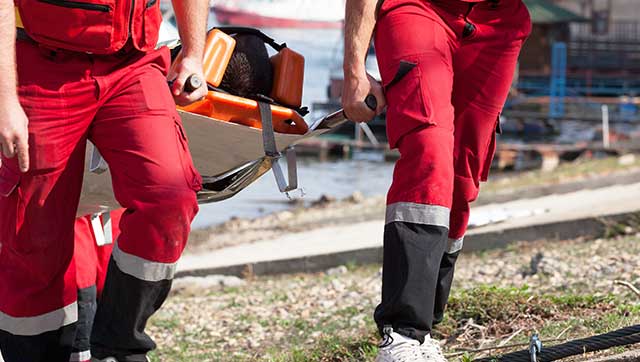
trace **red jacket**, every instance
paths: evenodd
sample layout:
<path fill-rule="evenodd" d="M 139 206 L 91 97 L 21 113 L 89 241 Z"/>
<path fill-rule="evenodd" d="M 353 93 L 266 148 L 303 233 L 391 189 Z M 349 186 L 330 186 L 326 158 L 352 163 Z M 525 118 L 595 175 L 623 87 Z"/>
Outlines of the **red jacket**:
<path fill-rule="evenodd" d="M 142 51 L 146 51 L 154 48 L 158 39 L 159 28 L 162 19 L 158 0 L 15 0 L 26 32 L 32 38 L 38 43 L 48 46 L 70 50 L 98 54 L 113 54 L 122 48 L 131 37 L 133 47 Z"/>

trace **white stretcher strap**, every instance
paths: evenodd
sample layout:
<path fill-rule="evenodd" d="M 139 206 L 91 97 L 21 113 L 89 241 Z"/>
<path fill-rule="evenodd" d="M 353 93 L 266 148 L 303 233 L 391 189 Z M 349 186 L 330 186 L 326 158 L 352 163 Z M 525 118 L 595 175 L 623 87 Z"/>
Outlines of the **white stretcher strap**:
<path fill-rule="evenodd" d="M 96 243 L 98 246 L 102 246 L 113 243 L 113 238 L 112 223 L 109 211 L 102 213 L 98 213 L 91 215 L 91 224 Z"/>
<path fill-rule="evenodd" d="M 271 108 L 269 104 L 262 102 L 258 102 L 262 125 L 263 145 L 266 156 L 272 159 L 272 169 L 280 192 L 286 193 L 298 189 L 297 171 L 296 156 L 294 148 L 290 147 L 286 149 L 285 153 L 287 161 L 288 175 L 288 182 L 278 161 L 283 155 L 278 151 L 275 136 L 272 119 Z"/>
<path fill-rule="evenodd" d="M 99 213 L 97 214 L 93 214 L 90 219 L 94 237 L 97 245 L 100 246 L 107 244 L 105 234 L 100 216 L 101 214 Z"/>
<path fill-rule="evenodd" d="M 92 147 L 91 156 L 89 167 L 89 171 L 94 173 L 99 174 L 103 173 L 108 170 L 108 165 L 104 159 L 95 145 L 92 144 L 91 147 Z"/>
<path fill-rule="evenodd" d="M 112 222 L 109 211 L 102 214 L 102 226 L 104 233 L 104 245 L 113 243 L 113 239 Z M 103 245 L 97 244 L 101 247 Z"/>
<path fill-rule="evenodd" d="M 289 183 L 289 187 L 293 190 L 298 189 L 297 165 L 297 159 L 296 152 L 293 146 L 289 146 L 285 152 L 287 161 L 288 171 Z"/>

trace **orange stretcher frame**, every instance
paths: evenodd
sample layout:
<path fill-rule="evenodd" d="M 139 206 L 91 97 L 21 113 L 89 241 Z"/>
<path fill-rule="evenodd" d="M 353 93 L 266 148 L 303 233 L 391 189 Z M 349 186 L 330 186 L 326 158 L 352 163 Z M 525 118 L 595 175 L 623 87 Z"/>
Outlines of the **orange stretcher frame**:
<path fill-rule="evenodd" d="M 215 91 L 209 91 L 205 99 L 184 107 L 177 107 L 181 110 L 206 116 L 216 120 L 240 124 L 258 129 L 262 129 L 261 118 L 258 103 L 257 101 Z M 279 133 L 303 135 L 308 132 L 308 126 L 301 116 L 293 110 L 285 107 L 275 105 L 271 105 L 272 119 L 274 131 Z"/>

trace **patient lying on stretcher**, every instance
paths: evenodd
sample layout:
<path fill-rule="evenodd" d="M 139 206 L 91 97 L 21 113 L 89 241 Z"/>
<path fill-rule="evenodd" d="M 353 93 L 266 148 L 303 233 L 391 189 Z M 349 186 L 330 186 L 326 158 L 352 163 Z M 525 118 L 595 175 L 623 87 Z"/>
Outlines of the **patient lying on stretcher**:
<path fill-rule="evenodd" d="M 205 64 L 205 69 L 211 69 L 210 74 L 219 74 L 219 67 L 224 67 L 224 75 L 219 84 L 209 82 L 210 91 L 205 99 L 185 107 L 179 107 L 181 110 L 206 116 L 220 121 L 224 121 L 262 129 L 262 116 L 259 110 L 258 102 L 270 104 L 274 129 L 278 133 L 305 134 L 309 128 L 302 118 L 306 112 L 306 108 L 301 108 L 304 65 L 304 58 L 285 46 L 276 43 L 262 33 L 239 33 L 233 34 L 234 49 L 228 60 L 212 59 L 210 64 Z M 278 53 L 270 57 L 265 42 L 275 48 Z M 216 78 L 205 73 L 206 78 Z M 215 35 L 220 39 L 220 32 Z"/>
<path fill-rule="evenodd" d="M 258 95 L 268 95 L 271 91 L 273 84 L 273 72 L 267 49 L 263 41 L 254 35 L 243 34 L 239 34 L 235 36 L 236 44 L 234 51 L 230 59 L 220 86 L 221 89 L 238 96 L 253 99 Z"/>

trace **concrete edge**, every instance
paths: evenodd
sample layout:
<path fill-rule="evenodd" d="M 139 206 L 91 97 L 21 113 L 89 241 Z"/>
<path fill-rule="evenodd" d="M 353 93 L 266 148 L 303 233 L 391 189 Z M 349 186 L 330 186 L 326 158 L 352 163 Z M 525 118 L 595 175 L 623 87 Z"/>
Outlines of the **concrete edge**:
<path fill-rule="evenodd" d="M 534 241 L 545 239 L 550 240 L 562 240 L 573 239 L 578 237 L 593 238 L 605 237 L 620 231 L 616 226 L 623 225 L 636 225 L 640 224 L 640 210 L 631 212 L 563 221 L 555 223 L 541 224 L 484 233 L 472 234 L 465 237 L 465 242 L 464 251 L 469 252 L 479 251 L 502 248 L 513 242 Z"/>
<path fill-rule="evenodd" d="M 620 354 L 592 359 L 585 362 L 636 362 L 640 361 L 640 350 L 630 351 Z"/>
<path fill-rule="evenodd" d="M 471 234 L 465 237 L 464 252 L 473 252 L 503 248 L 514 242 L 535 241 L 543 239 L 554 240 L 564 240 L 582 237 L 592 239 L 607 236 L 616 232 L 616 225 L 640 225 L 640 211 L 565 221 L 555 223 L 543 224 L 483 233 Z M 212 268 L 202 268 L 177 272 L 176 277 L 217 275 L 231 275 L 241 277 L 298 273 L 316 272 L 347 264 L 354 264 L 358 265 L 382 263 L 383 251 L 382 247 L 369 248 L 295 258 L 269 261 Z"/>

